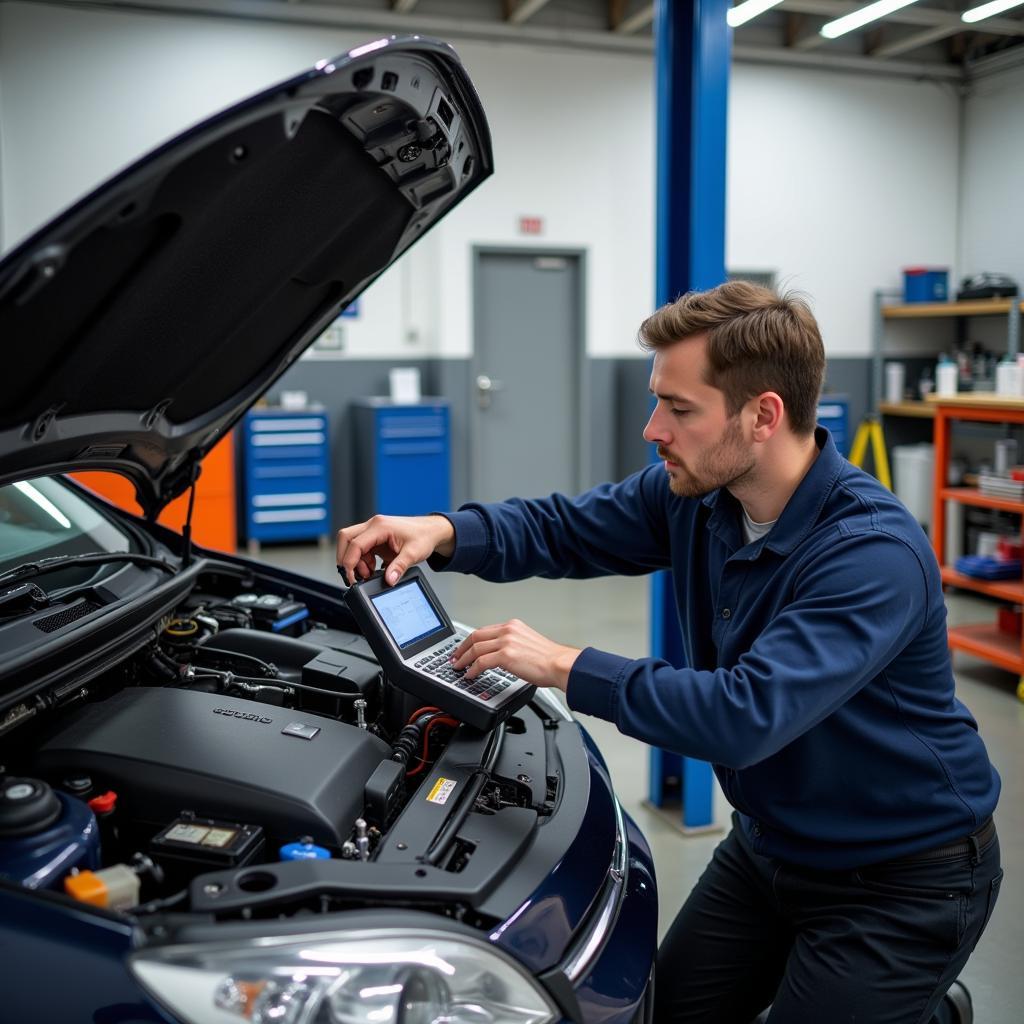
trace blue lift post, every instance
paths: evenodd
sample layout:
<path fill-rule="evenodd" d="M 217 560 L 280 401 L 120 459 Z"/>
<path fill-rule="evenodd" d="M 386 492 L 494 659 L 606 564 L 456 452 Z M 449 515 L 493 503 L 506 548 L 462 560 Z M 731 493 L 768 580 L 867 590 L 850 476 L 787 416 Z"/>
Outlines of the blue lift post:
<path fill-rule="evenodd" d="M 656 297 L 658 307 L 688 290 L 712 288 L 725 280 L 725 229 L 727 98 L 732 35 L 726 21 L 729 0 L 658 0 L 656 11 L 657 169 Z M 713 826 L 711 766 L 706 763 L 656 748 L 650 748 L 649 801 L 658 808 L 665 804 L 669 779 L 681 779 L 682 821 L 684 830 L 703 831 Z M 653 655 L 680 667 L 686 664 L 669 575 L 661 571 L 652 579 L 652 618 L 651 643 Z"/>

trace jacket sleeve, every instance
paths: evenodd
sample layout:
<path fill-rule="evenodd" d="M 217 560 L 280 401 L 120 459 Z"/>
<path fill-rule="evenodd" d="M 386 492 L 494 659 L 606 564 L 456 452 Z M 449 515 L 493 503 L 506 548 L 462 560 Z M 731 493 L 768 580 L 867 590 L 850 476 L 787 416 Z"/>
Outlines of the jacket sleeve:
<path fill-rule="evenodd" d="M 589 648 L 576 660 L 566 691 L 571 709 L 614 722 L 623 733 L 686 755 L 741 770 L 774 754 L 827 717 L 882 671 L 922 629 L 929 613 L 927 578 L 916 553 L 899 539 L 877 533 L 844 539 L 806 565 L 798 577 L 793 601 L 771 621 L 733 667 L 710 670 L 677 669 L 661 659 L 631 660 Z"/>
<path fill-rule="evenodd" d="M 667 518 L 668 491 L 664 472 L 653 465 L 616 484 L 604 484 L 572 499 L 557 493 L 541 499 L 515 499 L 493 504 L 470 503 L 447 515 L 456 530 L 456 549 L 451 559 L 430 558 L 430 568 L 471 573 L 490 581 L 503 582 L 538 576 L 549 578 L 581 578 L 612 574 L 635 575 L 669 566 L 670 557 Z"/>

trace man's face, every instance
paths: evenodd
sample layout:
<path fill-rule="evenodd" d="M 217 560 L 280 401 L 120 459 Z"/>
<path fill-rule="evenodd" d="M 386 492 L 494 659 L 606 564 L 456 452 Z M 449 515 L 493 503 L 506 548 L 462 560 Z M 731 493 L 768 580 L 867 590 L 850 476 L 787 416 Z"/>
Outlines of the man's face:
<path fill-rule="evenodd" d="M 727 416 L 724 393 L 705 383 L 706 353 L 706 334 L 688 338 L 655 353 L 650 388 L 656 399 L 655 409 L 643 433 L 644 439 L 657 445 L 658 457 L 663 459 L 672 492 L 682 497 L 697 497 L 722 487 L 739 484 L 754 471 L 756 464 L 751 443 L 744 438 L 742 412 L 732 417 Z"/>

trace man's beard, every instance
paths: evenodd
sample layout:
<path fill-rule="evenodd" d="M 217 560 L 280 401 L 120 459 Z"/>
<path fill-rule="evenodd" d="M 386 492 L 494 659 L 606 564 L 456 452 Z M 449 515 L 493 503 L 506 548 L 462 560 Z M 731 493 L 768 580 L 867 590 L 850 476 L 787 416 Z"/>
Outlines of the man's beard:
<path fill-rule="evenodd" d="M 657 450 L 658 456 L 676 464 L 675 469 L 669 473 L 669 487 L 673 494 L 682 497 L 700 497 L 718 488 L 731 486 L 741 482 L 752 473 L 755 467 L 755 459 L 743 443 L 739 417 L 735 417 L 729 421 L 721 440 L 711 448 L 702 453 L 693 467 L 687 467 L 672 452 L 659 446 Z"/>

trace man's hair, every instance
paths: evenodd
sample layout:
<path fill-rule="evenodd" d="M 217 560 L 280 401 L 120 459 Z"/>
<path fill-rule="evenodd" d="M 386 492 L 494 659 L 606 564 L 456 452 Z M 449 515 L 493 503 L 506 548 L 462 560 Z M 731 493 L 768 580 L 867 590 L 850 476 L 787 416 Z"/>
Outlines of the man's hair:
<path fill-rule="evenodd" d="M 782 398 L 792 431 L 800 436 L 813 433 L 817 417 L 817 405 L 823 382 L 825 363 L 824 348 L 819 328 L 806 302 L 789 294 L 779 295 L 770 289 L 743 281 L 732 281 L 707 291 L 688 293 L 657 310 L 640 325 L 639 341 L 646 350 L 661 350 L 702 332 L 708 332 L 706 382 L 724 393 L 728 415 L 734 416 L 749 399 L 766 391 L 775 391 Z"/>

